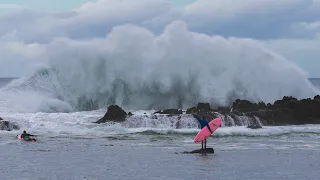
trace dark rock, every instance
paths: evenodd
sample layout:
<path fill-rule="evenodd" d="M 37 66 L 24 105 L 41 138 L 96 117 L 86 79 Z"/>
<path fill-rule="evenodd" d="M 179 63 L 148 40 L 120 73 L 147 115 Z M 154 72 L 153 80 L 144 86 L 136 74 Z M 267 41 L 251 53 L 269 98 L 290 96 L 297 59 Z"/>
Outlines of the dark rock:
<path fill-rule="evenodd" d="M 19 130 L 21 128 L 15 124 L 8 121 L 6 121 L 2 120 L 1 122 L 0 120 L 0 130 L 9 131 L 15 130 Z"/>
<path fill-rule="evenodd" d="M 314 124 L 320 124 L 320 101 L 318 101 L 316 96 L 313 100 L 309 98 L 307 99 L 297 100 L 296 98 L 289 96 L 285 96 L 280 100 L 275 101 L 273 105 L 269 104 L 265 106 L 263 103 L 256 104 L 245 100 L 236 100 L 233 104 L 234 112 L 236 113 L 243 114 L 247 116 L 255 116 L 262 120 L 265 125 L 291 125 Z"/>
<path fill-rule="evenodd" d="M 198 107 L 192 107 L 187 110 L 186 114 L 196 113 L 202 118 L 206 118 L 207 112 L 215 112 L 219 113 L 218 115 L 222 117 L 226 126 L 243 125 L 244 119 L 248 122 L 248 128 L 256 129 L 261 127 L 259 121 L 264 125 L 278 126 L 281 125 L 292 125 L 315 124 L 320 124 L 320 96 L 318 95 L 313 98 L 314 99 L 309 98 L 300 100 L 290 96 L 285 96 L 281 99 L 276 101 L 272 104 L 268 103 L 267 105 L 263 102 L 255 103 L 245 100 L 238 99 L 234 101 L 231 107 L 219 107 L 216 109 L 210 109 L 210 105 L 207 103 L 198 103 Z M 219 116 L 215 115 L 214 117 L 216 118 Z"/>
<path fill-rule="evenodd" d="M 182 110 L 176 109 L 165 109 L 167 110 L 163 110 L 155 112 L 154 114 L 166 114 L 175 115 L 182 114 Z"/>
<path fill-rule="evenodd" d="M 130 116 L 134 115 L 130 112 L 127 114 Z"/>
<path fill-rule="evenodd" d="M 247 128 L 254 129 L 256 129 L 263 128 L 259 125 L 249 125 Z"/>
<path fill-rule="evenodd" d="M 188 109 L 187 108 L 186 114 L 201 113 L 205 113 L 212 110 L 209 103 L 203 103 L 199 102 L 197 105 L 197 107 L 192 107 Z"/>
<path fill-rule="evenodd" d="M 232 107 L 233 111 L 238 112 L 246 113 L 247 112 L 258 110 L 259 105 L 246 100 L 242 100 L 238 99 L 233 103 Z"/>
<path fill-rule="evenodd" d="M 210 104 L 208 103 L 198 103 L 197 106 L 197 110 L 201 112 L 207 112 L 211 110 Z"/>
<path fill-rule="evenodd" d="M 186 114 L 190 114 L 194 113 L 198 111 L 196 107 L 192 107 L 186 110 Z"/>
<path fill-rule="evenodd" d="M 0 121 L 3 120 L 0 116 Z"/>
<path fill-rule="evenodd" d="M 290 97 L 285 96 L 282 100 L 279 100 L 275 101 L 274 106 L 273 104 L 274 108 L 295 108 L 295 106 L 300 102 L 297 99 L 290 96 Z"/>
<path fill-rule="evenodd" d="M 116 122 L 121 122 L 125 121 L 125 119 L 127 115 L 127 114 L 122 108 L 117 105 L 110 105 L 108 108 L 107 112 L 104 116 L 104 117 L 94 123 L 99 123 L 97 124 L 104 123 L 109 121 Z"/>
<path fill-rule="evenodd" d="M 184 154 L 214 154 L 214 149 L 212 148 L 207 148 L 205 149 L 201 149 L 190 151 L 181 152 Z"/>

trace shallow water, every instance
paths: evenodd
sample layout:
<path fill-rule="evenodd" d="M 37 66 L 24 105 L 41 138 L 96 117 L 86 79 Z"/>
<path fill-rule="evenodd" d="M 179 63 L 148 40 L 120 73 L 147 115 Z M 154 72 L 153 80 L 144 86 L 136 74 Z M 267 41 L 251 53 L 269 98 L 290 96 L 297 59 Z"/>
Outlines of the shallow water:
<path fill-rule="evenodd" d="M 6 141 L 0 145 L 0 166 L 1 180 L 18 179 L 24 180 L 49 179 L 129 179 L 137 180 L 144 179 L 199 179 L 241 179 L 245 180 L 252 179 L 284 179 L 315 180 L 320 178 L 320 142 L 310 137 L 303 137 L 299 136 L 289 137 L 283 136 L 278 139 L 264 138 L 211 138 L 208 142 L 208 147 L 215 148 L 215 154 L 202 155 L 198 154 L 184 154 L 180 152 L 198 149 L 201 145 L 185 141 L 178 141 L 167 139 L 153 141 L 151 136 L 140 135 L 133 138 L 101 138 L 95 139 L 73 138 L 53 138 L 47 137 L 39 138 L 38 143 L 22 142 L 12 138 L 12 141 Z"/>

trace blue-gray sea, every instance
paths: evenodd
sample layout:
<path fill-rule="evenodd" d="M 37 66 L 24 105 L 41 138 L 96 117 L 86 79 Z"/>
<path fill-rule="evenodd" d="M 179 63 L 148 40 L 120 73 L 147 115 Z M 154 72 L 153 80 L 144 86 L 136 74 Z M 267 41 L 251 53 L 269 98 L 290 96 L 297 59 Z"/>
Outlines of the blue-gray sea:
<path fill-rule="evenodd" d="M 173 117 L 160 116 L 156 119 L 151 118 L 154 111 L 133 111 L 134 115 L 123 124 L 100 124 L 91 123 L 104 116 L 105 110 L 58 113 L 42 112 L 11 112 L 7 110 L 0 112 L 1 117 L 19 125 L 22 129 L 11 131 L 0 131 L 0 180 L 7 180 L 91 180 L 103 180 L 124 179 L 139 180 L 144 179 L 175 180 L 200 179 L 211 180 L 215 179 L 228 180 L 254 180 L 258 179 L 265 180 L 320 180 L 320 125 L 314 125 L 271 127 L 265 126 L 261 129 L 249 129 L 245 126 L 225 127 L 218 128 L 208 140 L 208 147 L 215 148 L 215 153 L 206 155 L 196 154 L 185 154 L 181 152 L 199 149 L 202 144 L 194 144 L 193 139 L 199 130 L 196 121 L 191 117 L 184 114 L 179 121 Z M 15 135 L 20 134 L 24 130 L 37 135 L 38 142 L 26 142 L 16 139 Z M 4 87 L 11 79 L 0 79 L 0 86 Z M 320 87 L 320 79 L 309 80 L 316 86 Z M 177 121 L 181 123 L 181 128 L 176 128 Z M 0 99 L 0 104 L 4 104 Z M 10 97 L 14 100 L 14 96 Z"/>

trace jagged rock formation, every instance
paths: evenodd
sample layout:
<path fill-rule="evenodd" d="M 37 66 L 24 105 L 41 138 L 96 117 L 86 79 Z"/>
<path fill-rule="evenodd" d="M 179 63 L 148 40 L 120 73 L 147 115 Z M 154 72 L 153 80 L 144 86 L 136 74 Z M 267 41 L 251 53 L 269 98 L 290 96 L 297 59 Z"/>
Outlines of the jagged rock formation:
<path fill-rule="evenodd" d="M 186 114 L 190 114 L 197 113 L 202 118 L 209 120 L 219 117 L 224 119 L 224 126 L 240 126 L 247 125 L 247 127 L 253 129 L 262 128 L 262 125 L 291 125 L 314 124 L 320 124 L 320 96 L 318 95 L 311 99 L 311 98 L 299 100 L 293 97 L 289 97 L 285 96 L 280 100 L 275 101 L 274 104 L 266 104 L 262 102 L 255 103 L 245 100 L 238 99 L 234 101 L 231 107 L 219 107 L 215 109 L 211 108 L 209 103 L 198 103 L 196 107 L 187 108 Z M 103 118 L 95 123 L 103 123 L 109 121 L 121 122 L 125 120 L 127 113 L 117 105 L 108 106 L 108 111 Z M 184 112 L 179 109 L 167 109 L 155 112 L 154 115 L 159 114 L 168 114 L 168 116 L 180 116 Z"/>
<path fill-rule="evenodd" d="M 99 120 L 94 123 L 96 123 L 101 124 L 99 123 L 104 123 L 109 121 L 116 122 L 121 122 L 125 121 L 125 119 L 127 115 L 127 114 L 122 108 L 117 105 L 112 105 L 110 106 L 109 106 L 107 111 L 105 115 Z"/>

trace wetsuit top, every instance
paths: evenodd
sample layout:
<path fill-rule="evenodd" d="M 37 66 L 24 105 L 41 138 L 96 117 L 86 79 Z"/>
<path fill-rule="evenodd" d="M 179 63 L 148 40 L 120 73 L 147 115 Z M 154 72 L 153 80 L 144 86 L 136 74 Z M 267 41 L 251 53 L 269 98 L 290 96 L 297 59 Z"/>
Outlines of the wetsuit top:
<path fill-rule="evenodd" d="M 196 118 L 199 122 L 202 130 L 206 125 L 211 132 L 212 132 L 212 131 L 209 125 L 208 126 L 208 122 L 205 120 L 200 119 L 197 115 L 193 115 L 195 119 Z"/>
<path fill-rule="evenodd" d="M 35 136 L 27 133 L 23 133 L 22 135 L 21 133 L 21 138 L 29 137 L 30 136 Z"/>

